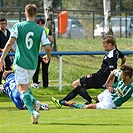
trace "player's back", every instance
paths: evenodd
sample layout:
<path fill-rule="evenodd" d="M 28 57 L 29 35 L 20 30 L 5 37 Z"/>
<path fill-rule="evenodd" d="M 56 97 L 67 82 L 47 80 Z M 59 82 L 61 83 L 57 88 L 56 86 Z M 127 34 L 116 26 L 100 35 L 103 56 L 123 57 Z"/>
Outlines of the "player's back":
<path fill-rule="evenodd" d="M 5 81 L 4 86 L 4 90 L 5 94 L 9 95 L 10 99 L 11 98 L 13 94 L 17 89 L 16 90 L 16 85 L 15 80 L 14 73 L 12 73 L 8 75 Z"/>
<path fill-rule="evenodd" d="M 4 85 L 4 93 L 10 97 L 10 98 L 18 109 L 25 109 L 23 108 L 24 104 L 20 96 L 20 94 L 16 86 L 14 73 L 10 73 L 12 74 L 9 74 L 6 78 Z"/>
<path fill-rule="evenodd" d="M 111 97 L 116 106 L 119 107 L 120 106 L 130 98 L 131 98 L 131 97 L 133 93 L 133 79 L 131 83 L 127 85 L 128 84 L 125 84 L 122 78 L 118 78 L 120 79 L 113 85 L 114 90 L 115 91 L 111 93 Z"/>
<path fill-rule="evenodd" d="M 102 62 L 101 67 L 97 72 L 98 78 L 101 84 L 104 84 L 106 81 L 109 75 L 112 70 L 117 69 L 117 63 L 119 58 L 122 58 L 122 54 L 120 57 L 119 55 L 119 51 L 116 49 L 114 49 L 108 52 L 105 53 L 107 54 L 105 54 Z"/>
<path fill-rule="evenodd" d="M 35 22 L 31 21 L 23 21 L 25 22 L 21 22 L 15 25 L 14 28 L 17 32 L 18 36 L 17 37 L 17 41 L 16 39 L 17 44 L 15 58 L 15 64 L 16 64 L 24 68 L 29 69 L 36 69 L 37 63 L 36 65 L 39 50 L 40 46 L 41 39 L 44 29 L 36 24 Z"/>

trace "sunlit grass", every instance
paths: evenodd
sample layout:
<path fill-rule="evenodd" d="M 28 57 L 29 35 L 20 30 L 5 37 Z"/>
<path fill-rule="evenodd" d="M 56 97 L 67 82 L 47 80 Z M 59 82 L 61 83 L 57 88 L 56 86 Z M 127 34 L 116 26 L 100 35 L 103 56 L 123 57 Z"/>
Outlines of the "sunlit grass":
<path fill-rule="evenodd" d="M 127 102 L 119 109 L 110 110 L 106 110 L 78 109 L 74 109 L 67 107 L 63 107 L 60 109 L 56 109 L 55 105 L 51 102 L 51 97 L 54 96 L 60 99 L 65 96 L 61 94 L 56 94 L 56 92 L 54 88 L 53 87 L 54 91 L 50 90 L 42 90 L 42 92 L 50 91 L 49 92 L 49 94 L 39 94 L 41 93 L 41 89 L 37 91 L 33 90 L 32 90 L 36 98 L 42 102 L 42 103 L 46 103 L 49 104 L 50 110 L 46 111 L 40 111 L 41 117 L 40 115 L 39 124 L 37 125 L 33 125 L 31 124 L 30 115 L 28 111 L 26 110 L 21 111 L 15 108 L 14 104 L 11 101 L 8 97 L 0 95 L 0 102 L 2 103 L 0 106 L 1 121 L 0 130 L 1 133 L 32 133 L 43 133 L 41 132 L 50 133 L 83 133 L 87 132 L 100 133 L 132 133 L 132 103 L 132 99 L 131 99 Z M 83 103 L 85 101 L 79 97 L 79 96 L 74 100 L 79 103 Z M 93 96 L 94 91 L 96 95 L 97 94 L 96 90 L 91 91 L 90 92 Z M 52 95 L 50 94 L 53 93 Z"/>

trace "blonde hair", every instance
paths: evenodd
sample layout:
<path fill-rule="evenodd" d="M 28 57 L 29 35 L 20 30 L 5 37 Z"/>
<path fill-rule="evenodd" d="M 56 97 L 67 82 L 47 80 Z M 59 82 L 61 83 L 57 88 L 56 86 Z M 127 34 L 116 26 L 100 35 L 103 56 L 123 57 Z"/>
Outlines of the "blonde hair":
<path fill-rule="evenodd" d="M 108 43 L 110 43 L 114 46 L 116 46 L 116 40 L 114 36 L 112 35 L 107 35 L 103 38 L 103 42 L 104 41 Z"/>
<path fill-rule="evenodd" d="M 26 5 L 25 9 L 25 13 L 26 11 L 29 17 L 33 17 L 36 16 L 37 12 L 37 8 L 35 4 L 30 4 Z"/>

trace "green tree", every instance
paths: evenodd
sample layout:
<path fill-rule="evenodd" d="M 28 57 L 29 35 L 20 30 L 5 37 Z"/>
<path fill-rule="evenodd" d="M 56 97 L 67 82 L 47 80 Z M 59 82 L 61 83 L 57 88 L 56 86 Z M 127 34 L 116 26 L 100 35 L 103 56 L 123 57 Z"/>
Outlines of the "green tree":
<path fill-rule="evenodd" d="M 60 9 L 62 5 L 62 0 L 53 0 L 53 6 L 52 4 L 53 8 L 57 9 Z"/>

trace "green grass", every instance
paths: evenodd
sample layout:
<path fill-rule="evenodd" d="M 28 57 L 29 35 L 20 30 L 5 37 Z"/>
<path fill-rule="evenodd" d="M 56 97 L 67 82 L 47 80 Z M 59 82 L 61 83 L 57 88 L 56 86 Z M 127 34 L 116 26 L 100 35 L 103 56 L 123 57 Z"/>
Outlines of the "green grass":
<path fill-rule="evenodd" d="M 12 103 L 8 97 L 0 95 L 1 96 L 0 103 L 1 103 L 0 108 L 0 124 L 1 122 L 0 131 L 2 133 L 33 133 L 43 133 L 41 132 L 48 133 L 83 133 L 87 132 L 87 133 L 91 132 L 96 133 L 130 133 L 133 131 L 132 128 L 132 99 L 131 99 L 127 102 L 119 109 L 110 110 L 106 110 L 78 109 L 74 109 L 67 107 L 63 107 L 60 109 L 56 109 L 55 105 L 53 104 L 51 100 L 51 96 L 55 96 L 57 98 L 61 98 L 65 95 L 60 94 L 56 94 L 56 91 L 49 90 L 49 93 L 50 94 L 44 95 L 46 94 L 48 90 L 43 90 L 44 94 L 40 94 L 41 90 L 41 89 L 38 90 L 32 89 L 33 93 L 34 93 L 36 98 L 40 100 L 43 103 L 48 103 L 50 107 L 50 110 L 46 111 L 40 111 L 41 116 L 39 120 L 39 124 L 37 125 L 32 125 L 30 119 L 30 115 L 28 111 L 27 110 L 21 111 L 15 108 L 13 103 Z M 85 101 L 79 97 L 78 97 L 74 100 L 80 103 L 82 103 Z M 90 90 L 90 92 L 93 96 L 93 93 L 97 94 L 97 92 L 93 90 Z"/>
<path fill-rule="evenodd" d="M 58 81 L 59 59 L 56 57 L 52 57 L 50 64 L 49 71 L 50 87 L 47 89 L 31 89 L 36 99 L 40 100 L 43 103 L 48 103 L 50 107 L 50 111 L 40 111 L 41 116 L 39 120 L 39 125 L 32 125 L 30 119 L 30 114 L 27 110 L 23 111 L 16 109 L 14 105 L 8 97 L 4 95 L 0 95 L 0 133 L 59 133 L 133 133 L 133 109 L 132 111 L 133 106 L 132 102 L 133 98 L 126 102 L 120 109 L 110 110 L 99 110 L 85 109 L 87 110 L 79 109 L 72 109 L 68 107 L 63 107 L 60 109 L 56 109 L 55 105 L 52 103 L 51 98 L 53 96 L 60 99 L 64 97 L 72 88 L 72 87 L 65 85 L 70 85 L 73 81 L 84 75 L 92 73 L 97 71 L 100 67 L 103 56 L 99 55 L 95 56 L 63 56 L 63 90 L 60 92 L 58 88 Z M 90 39 L 78 39 L 80 40 L 72 39 L 57 39 L 57 43 L 58 51 L 103 51 L 102 43 L 102 39 L 99 38 L 95 39 L 88 38 Z M 125 39 L 117 39 L 117 45 L 120 50 L 133 50 L 133 40 L 129 38 Z M 91 96 L 95 96 L 100 93 L 102 89 L 95 90 L 95 89 L 87 90 Z M 127 63 L 132 65 L 133 56 L 127 56 Z M 79 103 L 86 102 L 78 96 L 73 100 Z M 40 78 L 41 81 L 41 75 Z"/>

